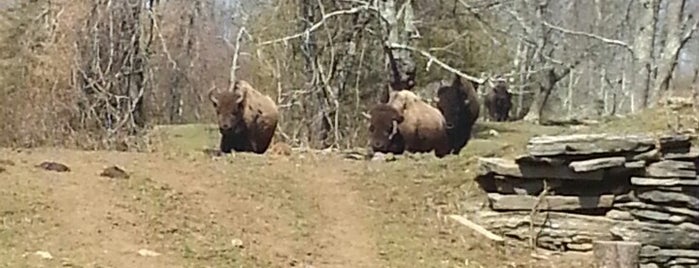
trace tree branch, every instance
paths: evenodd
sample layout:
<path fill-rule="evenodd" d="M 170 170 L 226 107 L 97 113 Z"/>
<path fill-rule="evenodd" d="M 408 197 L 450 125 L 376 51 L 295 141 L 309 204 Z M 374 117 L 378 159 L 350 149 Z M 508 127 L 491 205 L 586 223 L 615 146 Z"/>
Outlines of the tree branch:
<path fill-rule="evenodd" d="M 247 32 L 245 28 L 245 27 L 241 27 L 238 33 L 236 39 L 236 43 L 233 58 L 230 70 L 229 90 L 233 90 L 235 86 L 236 80 L 236 71 L 238 67 L 237 62 L 239 54 L 240 46 L 240 42 L 242 38 L 242 33 Z"/>
<path fill-rule="evenodd" d="M 369 6 L 359 6 L 350 9 L 344 10 L 340 10 L 325 14 L 320 20 L 320 21 L 314 24 L 303 32 L 299 33 L 289 36 L 278 39 L 261 42 L 256 45 L 260 46 L 264 46 L 282 42 L 286 42 L 293 39 L 299 38 L 316 30 L 320 28 L 324 24 L 327 19 L 337 16 L 354 14 L 363 11 L 371 9 Z"/>
<path fill-rule="evenodd" d="M 485 79 L 477 78 L 464 73 L 453 67 L 452 67 L 445 63 L 441 61 L 426 51 L 414 47 L 401 44 L 396 44 L 394 43 L 389 45 L 391 49 L 400 49 L 409 50 L 420 54 L 428 59 L 430 63 L 434 62 L 435 63 L 444 69 L 460 76 L 471 81 L 482 85 L 485 81 Z"/>
<path fill-rule="evenodd" d="M 626 49 L 633 57 L 634 51 L 631 46 L 621 40 L 617 40 L 604 37 L 594 34 L 580 31 L 576 31 L 567 29 L 557 26 L 551 24 L 543 19 L 542 24 L 550 28 L 561 32 L 567 34 L 582 36 L 589 38 L 598 40 L 604 43 L 612 45 L 620 46 Z"/>

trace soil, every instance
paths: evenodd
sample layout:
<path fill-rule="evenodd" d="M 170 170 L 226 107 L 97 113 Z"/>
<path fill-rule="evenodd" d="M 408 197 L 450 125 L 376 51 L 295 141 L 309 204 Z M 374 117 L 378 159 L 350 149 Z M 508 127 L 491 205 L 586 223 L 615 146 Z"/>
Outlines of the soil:
<path fill-rule="evenodd" d="M 0 267 L 214 267 L 585 267 L 589 265 L 589 256 L 549 256 L 545 259 L 533 258 L 530 250 L 515 244 L 497 245 L 447 218 L 448 214 L 463 213 L 464 206 L 479 207 L 485 199 L 472 181 L 477 156 L 517 153 L 523 146 L 507 143 L 516 139 L 501 128 L 502 136 L 473 140 L 461 155 L 438 159 L 429 154 L 406 155 L 392 162 L 352 160 L 337 152 L 293 152 L 289 154 L 259 155 L 241 153 L 227 156 L 214 156 L 202 151 L 195 139 L 204 139 L 205 147 L 216 143 L 200 126 L 189 129 L 171 129 L 170 137 L 176 137 L 160 143 L 154 152 L 146 153 L 103 151 L 81 151 L 58 148 L 0 149 L 0 154 L 5 172 L 0 173 Z M 69 171 L 57 172 L 34 167 L 46 160 L 71 167 Z M 129 176 L 103 177 L 104 170 L 117 166 Z"/>

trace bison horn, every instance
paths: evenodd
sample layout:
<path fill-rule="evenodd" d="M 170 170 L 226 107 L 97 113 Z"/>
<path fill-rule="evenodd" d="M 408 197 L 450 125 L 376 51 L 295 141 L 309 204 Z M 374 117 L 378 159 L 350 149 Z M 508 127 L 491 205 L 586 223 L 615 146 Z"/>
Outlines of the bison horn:
<path fill-rule="evenodd" d="M 371 115 L 365 112 L 361 112 L 361 115 L 367 119 L 371 119 Z"/>
<path fill-rule="evenodd" d="M 208 96 L 211 101 L 215 104 L 218 104 L 218 101 L 216 97 L 215 98 L 214 93 L 217 89 L 214 84 L 208 91 Z"/>
<path fill-rule="evenodd" d="M 397 134 L 398 130 L 398 122 L 394 120 L 393 122 L 392 120 L 392 128 L 391 132 L 389 136 L 389 140 L 392 140 L 395 135 Z"/>

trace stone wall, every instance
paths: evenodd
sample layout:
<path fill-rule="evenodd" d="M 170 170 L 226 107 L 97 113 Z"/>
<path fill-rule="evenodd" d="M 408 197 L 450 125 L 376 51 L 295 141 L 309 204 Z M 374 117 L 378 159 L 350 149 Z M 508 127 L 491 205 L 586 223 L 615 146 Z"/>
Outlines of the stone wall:
<path fill-rule="evenodd" d="M 538 247 L 563 251 L 588 251 L 592 249 L 592 242 L 596 240 L 613 240 L 636 241 L 642 243 L 641 258 L 642 267 L 699 267 L 699 180 L 697 176 L 697 166 L 699 162 L 699 149 L 693 148 L 689 137 L 681 135 L 664 136 L 657 139 L 647 135 L 625 135 L 594 134 L 588 135 L 544 136 L 531 138 L 527 146 L 528 153 L 513 160 L 498 158 L 480 158 L 479 163 L 479 173 L 476 179 L 482 189 L 487 192 L 489 209 L 475 213 L 471 218 L 491 231 L 524 241 L 530 241 L 534 237 Z"/>

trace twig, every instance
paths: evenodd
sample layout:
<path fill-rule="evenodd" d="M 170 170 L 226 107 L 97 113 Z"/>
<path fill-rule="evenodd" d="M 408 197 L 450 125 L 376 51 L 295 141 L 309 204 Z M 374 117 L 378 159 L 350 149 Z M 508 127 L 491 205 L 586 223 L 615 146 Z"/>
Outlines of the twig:
<path fill-rule="evenodd" d="M 504 242 L 504 238 L 493 233 L 489 231 L 483 227 L 467 219 L 467 218 L 460 215 L 450 215 L 449 217 L 454 220 L 463 225 L 475 231 L 489 239 L 493 241 L 501 243 Z"/>
<path fill-rule="evenodd" d="M 543 189 L 541 193 L 539 194 L 537 202 L 533 208 L 532 209 L 529 216 L 529 235 L 530 233 L 529 245 L 532 250 L 534 250 L 536 246 L 537 242 L 536 236 L 534 234 L 534 217 L 539 211 L 539 207 L 543 200 L 548 194 L 549 190 L 549 188 L 547 180 L 543 180 Z"/>

